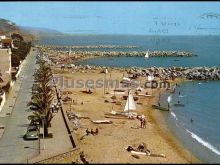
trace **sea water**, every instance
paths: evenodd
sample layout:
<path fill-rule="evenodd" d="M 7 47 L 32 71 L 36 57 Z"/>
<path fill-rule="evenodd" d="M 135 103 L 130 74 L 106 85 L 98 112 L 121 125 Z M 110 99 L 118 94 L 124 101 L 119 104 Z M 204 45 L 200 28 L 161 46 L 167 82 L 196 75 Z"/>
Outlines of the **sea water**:
<path fill-rule="evenodd" d="M 109 57 L 105 57 L 96 59 L 92 59 L 81 62 L 84 64 L 96 65 L 115 66 L 122 66 L 127 67 L 136 66 L 140 67 L 157 66 L 164 66 L 162 67 L 174 66 L 220 66 L 220 36 L 165 36 L 161 37 L 157 36 L 142 36 L 130 35 L 132 36 L 124 35 L 81 35 L 83 36 L 78 35 L 74 36 L 62 35 L 60 36 L 45 36 L 41 37 L 38 43 L 43 44 L 66 45 L 71 46 L 75 45 L 79 46 L 92 45 L 128 45 L 137 46 L 137 48 L 129 49 L 107 49 L 109 48 L 101 49 L 80 49 L 87 51 L 97 50 L 106 51 L 147 51 L 149 48 L 149 51 L 189 51 L 199 56 L 195 57 L 178 57 L 164 58 L 156 57 L 147 59 L 140 57 L 114 57 L 116 58 Z M 72 49 L 73 52 L 76 49 Z"/>
<path fill-rule="evenodd" d="M 170 108 L 170 112 L 163 116 L 166 116 L 166 121 L 168 125 L 171 130 L 176 136 L 184 145 L 187 149 L 197 157 L 204 162 L 211 163 L 215 163 L 220 162 L 220 140 L 219 142 L 220 134 L 220 101 L 220 81 L 211 81 L 207 82 L 194 81 L 190 82 L 186 82 L 179 84 L 174 95 L 169 92 L 164 93 L 161 97 L 163 107 L 167 105 L 167 97 L 171 96 Z M 179 102 L 185 106 L 175 106 L 174 104 Z"/>
<path fill-rule="evenodd" d="M 77 46 L 88 45 L 128 45 L 137 46 L 136 48 L 130 49 L 116 49 L 118 48 L 110 49 L 75 49 L 77 50 L 94 51 L 98 50 L 103 51 L 147 51 L 149 48 L 149 51 L 189 51 L 199 56 L 193 57 L 173 57 L 163 58 L 157 57 L 146 59 L 143 57 L 105 57 L 86 60 L 79 63 L 82 64 L 127 67 L 137 66 L 138 67 L 145 67 L 156 66 L 160 67 L 185 66 L 189 67 L 200 66 L 216 66 L 220 67 L 220 36 L 152 36 L 116 35 L 86 35 L 68 36 L 65 35 L 61 36 L 49 36 L 41 37 L 38 43 L 45 44 Z M 203 82 L 193 81 L 191 82 L 184 82 L 178 87 L 176 93 L 172 94 L 171 99 L 171 111 L 164 115 L 166 121 L 170 129 L 182 143 L 185 147 L 201 160 L 208 163 L 220 163 L 220 115 L 220 81 L 213 81 Z M 171 93 L 168 91 L 162 95 L 162 105 L 166 105 L 167 98 Z M 185 105 L 182 107 L 177 107 L 173 104 L 179 101 Z"/>

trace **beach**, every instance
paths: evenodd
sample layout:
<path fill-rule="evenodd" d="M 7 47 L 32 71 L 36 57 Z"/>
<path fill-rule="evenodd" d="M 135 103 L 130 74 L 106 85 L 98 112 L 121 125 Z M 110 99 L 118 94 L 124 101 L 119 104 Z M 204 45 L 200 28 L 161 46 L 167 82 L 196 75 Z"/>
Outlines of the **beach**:
<path fill-rule="evenodd" d="M 219 125 L 220 117 L 220 23 L 220 4 L 207 2 L 200 4 L 196 2 L 164 3 L 145 2 L 131 3 L 98 2 L 92 3 L 69 2 L 61 3 L 6 3 L 0 5 L 3 12 L 0 21 L 0 115 L 1 119 L 0 126 L 0 162 L 4 163 L 51 164 L 55 163 L 80 164 L 91 164 L 95 163 L 118 164 L 130 163 L 135 164 L 195 164 L 205 163 L 210 164 L 220 162 L 220 129 Z"/>
<path fill-rule="evenodd" d="M 190 163 L 191 159 L 191 154 L 187 151 L 182 146 L 165 127 L 162 116 L 160 116 L 158 111 L 151 108 L 151 104 L 156 104 L 159 97 L 160 89 L 154 89 L 153 92 L 154 97 L 139 97 L 139 102 L 143 104 L 136 104 L 138 109 L 134 112 L 145 115 L 147 123 L 145 128 L 140 128 L 140 121 L 136 119 L 134 120 L 126 119 L 119 119 L 105 118 L 104 113 L 110 112 L 113 109 L 118 112 L 123 111 L 126 100 L 121 101 L 120 96 L 116 96 L 117 100 L 123 102 L 119 106 L 109 102 L 105 102 L 106 98 L 111 98 L 113 89 L 105 89 L 111 94 L 106 94 L 104 98 L 103 88 L 92 89 L 91 87 L 92 94 L 85 93 L 81 92 L 89 89 L 83 88 L 74 88 L 70 87 L 62 89 L 58 83 L 58 87 L 62 92 L 62 98 L 69 97 L 73 99 L 73 104 L 63 102 L 63 108 L 66 113 L 71 113 L 80 116 L 78 128 L 75 126 L 74 132 L 76 136 L 76 144 L 79 148 L 74 155 L 70 157 L 66 157 L 61 160 L 56 160 L 56 163 L 63 163 L 80 162 L 80 154 L 83 150 L 86 160 L 90 163 L 159 163 Z M 98 68 L 97 70 L 79 71 L 72 73 L 69 69 L 62 70 L 59 68 L 52 68 L 54 75 L 58 77 L 62 76 L 64 80 L 93 80 L 104 79 L 105 75 Z M 140 143 L 145 143 L 147 148 L 152 154 L 163 155 L 166 157 L 156 157 L 139 155 L 138 158 L 133 157 L 131 153 L 126 150 L 127 146 L 138 147 Z M 115 70 L 111 70 L 111 78 L 120 80 L 125 72 L 124 70 Z M 96 135 L 92 135 L 84 136 L 87 128 L 95 130 L 97 127 L 100 132 Z M 101 120 L 103 119 L 107 119 L 113 122 L 112 124 L 95 124 L 90 121 L 95 120 Z M 193 157 L 193 163 L 199 162 L 199 160 Z M 110 78 L 110 74 L 106 74 L 106 79 Z M 151 90 L 147 89 L 150 94 Z"/>

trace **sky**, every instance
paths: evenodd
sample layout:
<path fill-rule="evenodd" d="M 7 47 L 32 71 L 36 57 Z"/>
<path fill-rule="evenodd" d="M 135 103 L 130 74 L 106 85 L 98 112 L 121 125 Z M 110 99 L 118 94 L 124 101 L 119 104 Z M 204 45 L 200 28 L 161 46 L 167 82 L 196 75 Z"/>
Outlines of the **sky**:
<path fill-rule="evenodd" d="M 141 1 L 125 2 L 107 1 L 109 2 L 87 1 L 82 2 L 72 1 L 58 1 L 50 2 L 52 1 L 36 2 L 11 2 L 0 2 L 0 11 L 5 11 L 0 13 L 0 17 L 4 18 L 16 23 L 17 25 L 33 27 L 40 27 L 53 29 L 64 33 L 79 34 L 124 34 L 145 35 L 149 34 L 166 35 L 187 35 L 212 34 L 210 35 L 220 34 L 220 2 L 174 2 L 169 1 L 165 2 L 160 1 L 156 2 L 147 2 Z"/>

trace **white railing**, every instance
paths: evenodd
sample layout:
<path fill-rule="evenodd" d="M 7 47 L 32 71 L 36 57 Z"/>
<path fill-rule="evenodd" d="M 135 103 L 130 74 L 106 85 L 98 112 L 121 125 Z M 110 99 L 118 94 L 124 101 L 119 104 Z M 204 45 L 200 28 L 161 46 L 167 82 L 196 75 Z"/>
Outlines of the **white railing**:
<path fill-rule="evenodd" d="M 21 71 L 23 66 L 26 62 L 26 60 L 23 60 L 21 64 L 19 65 L 19 69 L 15 76 L 17 79 Z"/>
<path fill-rule="evenodd" d="M 0 104 L 0 113 L 6 101 L 6 96 L 4 91 L 3 95 L 0 96 L 2 99 L 2 100 Z"/>

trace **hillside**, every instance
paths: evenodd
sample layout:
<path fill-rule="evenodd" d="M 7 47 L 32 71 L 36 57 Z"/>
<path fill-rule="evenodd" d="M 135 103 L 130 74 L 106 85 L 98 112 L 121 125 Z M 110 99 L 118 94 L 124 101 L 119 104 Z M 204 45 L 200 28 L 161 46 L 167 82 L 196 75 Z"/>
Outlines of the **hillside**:
<path fill-rule="evenodd" d="M 15 24 L 15 23 L 5 19 L 1 18 L 0 19 L 0 35 L 1 33 L 5 34 L 18 33 L 22 35 L 25 41 L 29 41 L 38 40 L 38 39 L 40 36 L 51 35 L 62 35 L 62 33 L 58 31 L 53 29 L 43 28 L 35 27 L 31 27 L 19 26 Z"/>
<path fill-rule="evenodd" d="M 0 17 L 0 32 L 3 33 L 1 32 L 6 33 L 7 33 L 7 34 L 12 32 L 13 31 L 19 30 L 18 29 L 16 26 L 16 24 L 8 20 L 4 19 L 1 19 Z"/>
<path fill-rule="evenodd" d="M 5 19 L 0 18 L 0 34 L 4 34 L 8 35 L 12 33 L 20 33 L 23 37 L 25 41 L 32 41 L 34 39 L 34 35 L 30 34 L 31 33 L 26 33 L 26 32 L 19 28 L 20 27 L 15 24 L 15 23 Z"/>
<path fill-rule="evenodd" d="M 36 36 L 45 35 L 62 35 L 62 33 L 56 30 L 52 29 L 45 28 L 33 27 L 29 27 L 19 26 L 19 28 L 23 31 L 27 33 L 32 34 Z"/>

